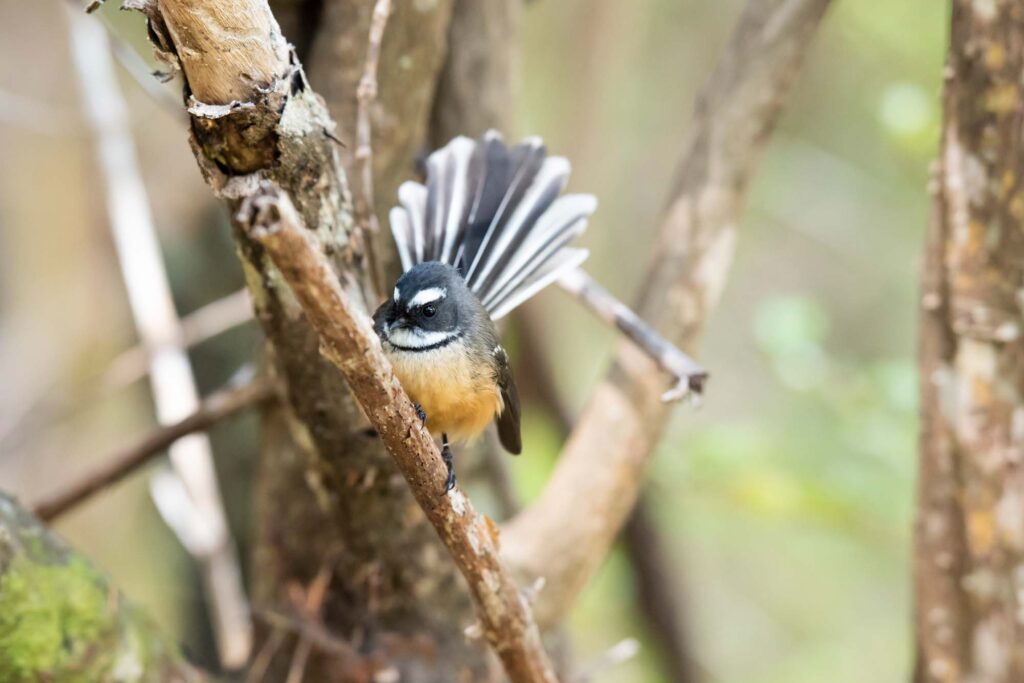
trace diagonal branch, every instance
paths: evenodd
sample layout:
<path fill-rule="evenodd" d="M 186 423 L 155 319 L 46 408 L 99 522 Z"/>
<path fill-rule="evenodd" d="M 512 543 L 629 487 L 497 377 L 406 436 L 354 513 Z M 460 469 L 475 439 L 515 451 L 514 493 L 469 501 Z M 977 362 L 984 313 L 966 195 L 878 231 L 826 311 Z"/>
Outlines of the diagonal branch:
<path fill-rule="evenodd" d="M 691 351 L 721 293 L 732 257 L 736 228 L 748 184 L 829 0 L 751 0 L 742 14 L 731 39 L 699 99 L 694 128 L 675 181 L 636 313 L 671 343 Z M 630 344 L 620 342 L 611 371 L 593 394 L 540 499 L 509 523 L 503 535 L 505 556 L 521 577 L 546 577 L 547 587 L 536 605 L 538 622 L 550 625 L 562 616 L 599 565 L 635 503 L 648 464 L 670 414 L 670 406 L 658 399 L 668 388 L 656 364 Z"/>
<path fill-rule="evenodd" d="M 587 273 L 579 268 L 562 275 L 559 285 L 595 314 L 605 323 L 616 328 L 647 354 L 665 371 L 673 377 L 675 384 L 660 396 L 664 402 L 681 400 L 688 397 L 698 401 L 708 376 L 707 370 L 645 323 L 637 314 L 616 299 Z"/>
<path fill-rule="evenodd" d="M 264 248 L 286 280 L 312 326 L 320 334 L 322 353 L 340 369 L 373 427 L 377 430 L 430 522 L 450 552 L 473 594 L 485 637 L 501 659 L 512 682 L 552 682 L 556 680 L 531 615 L 513 579 L 500 560 L 494 529 L 458 489 L 445 493 L 446 470 L 436 444 L 421 423 L 412 404 L 394 374 L 366 315 L 359 312 L 339 286 L 335 273 L 299 217 L 287 196 L 265 181 L 257 194 L 246 200 L 236 219 Z"/>
<path fill-rule="evenodd" d="M 58 492 L 46 498 L 34 507 L 34 514 L 45 522 L 51 522 L 105 488 L 119 481 L 153 459 L 182 437 L 205 430 L 223 420 L 253 406 L 271 399 L 274 395 L 274 387 L 268 379 L 262 377 L 238 388 L 224 389 L 206 398 L 194 412 L 179 421 L 156 428 L 137 442 L 114 455 L 95 469 L 85 474 Z"/>

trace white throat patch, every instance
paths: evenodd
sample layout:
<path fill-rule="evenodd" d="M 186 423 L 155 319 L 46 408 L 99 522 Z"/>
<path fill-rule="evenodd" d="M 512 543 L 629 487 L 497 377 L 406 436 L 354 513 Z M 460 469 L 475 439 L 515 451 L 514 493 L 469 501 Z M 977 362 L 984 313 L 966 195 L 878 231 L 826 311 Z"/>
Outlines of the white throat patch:
<path fill-rule="evenodd" d="M 408 304 L 409 308 L 420 306 L 437 301 L 446 297 L 448 289 L 444 288 L 433 287 L 421 290 L 415 294 Z"/>
<path fill-rule="evenodd" d="M 397 346 L 407 348 L 420 349 L 443 343 L 458 335 L 458 332 L 450 331 L 428 331 L 417 328 L 397 328 L 388 330 L 388 341 Z"/>

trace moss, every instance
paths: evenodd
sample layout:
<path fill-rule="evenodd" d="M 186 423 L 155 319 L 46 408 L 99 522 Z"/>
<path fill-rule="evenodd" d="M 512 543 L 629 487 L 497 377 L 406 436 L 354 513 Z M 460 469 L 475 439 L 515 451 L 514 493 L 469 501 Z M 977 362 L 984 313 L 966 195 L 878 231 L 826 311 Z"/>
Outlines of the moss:
<path fill-rule="evenodd" d="M 42 564 L 17 555 L 0 578 L 0 681 L 17 683 L 43 679 L 71 683 L 119 680 L 113 674 L 117 648 L 104 641 L 118 637 L 116 618 L 110 611 L 118 609 L 102 579 L 93 568 L 80 559 L 72 559 L 65 564 Z M 134 680 L 130 676 L 121 680 Z"/>

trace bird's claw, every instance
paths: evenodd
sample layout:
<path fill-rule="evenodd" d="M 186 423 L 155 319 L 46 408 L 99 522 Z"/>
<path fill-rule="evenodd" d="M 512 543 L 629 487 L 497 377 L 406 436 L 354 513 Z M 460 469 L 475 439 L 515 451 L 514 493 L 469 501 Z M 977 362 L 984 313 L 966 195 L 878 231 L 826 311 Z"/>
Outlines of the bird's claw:
<path fill-rule="evenodd" d="M 427 419 L 427 414 L 419 403 L 413 403 L 417 414 L 423 425 L 426 425 Z"/>
<path fill-rule="evenodd" d="M 450 491 L 456 486 L 456 475 L 454 470 L 453 455 L 449 445 L 446 441 L 443 445 L 441 453 L 443 460 L 447 468 L 447 476 L 445 488 L 445 493 Z"/>

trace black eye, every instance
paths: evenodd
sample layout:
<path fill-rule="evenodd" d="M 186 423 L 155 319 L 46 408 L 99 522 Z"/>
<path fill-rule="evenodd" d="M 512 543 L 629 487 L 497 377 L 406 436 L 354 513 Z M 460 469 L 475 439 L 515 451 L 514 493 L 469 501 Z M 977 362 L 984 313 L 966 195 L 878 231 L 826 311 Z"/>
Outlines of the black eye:
<path fill-rule="evenodd" d="M 422 311 L 423 315 L 428 318 L 432 317 L 436 314 L 437 310 L 435 305 L 431 304 L 426 304 L 428 305 L 423 306 Z"/>

